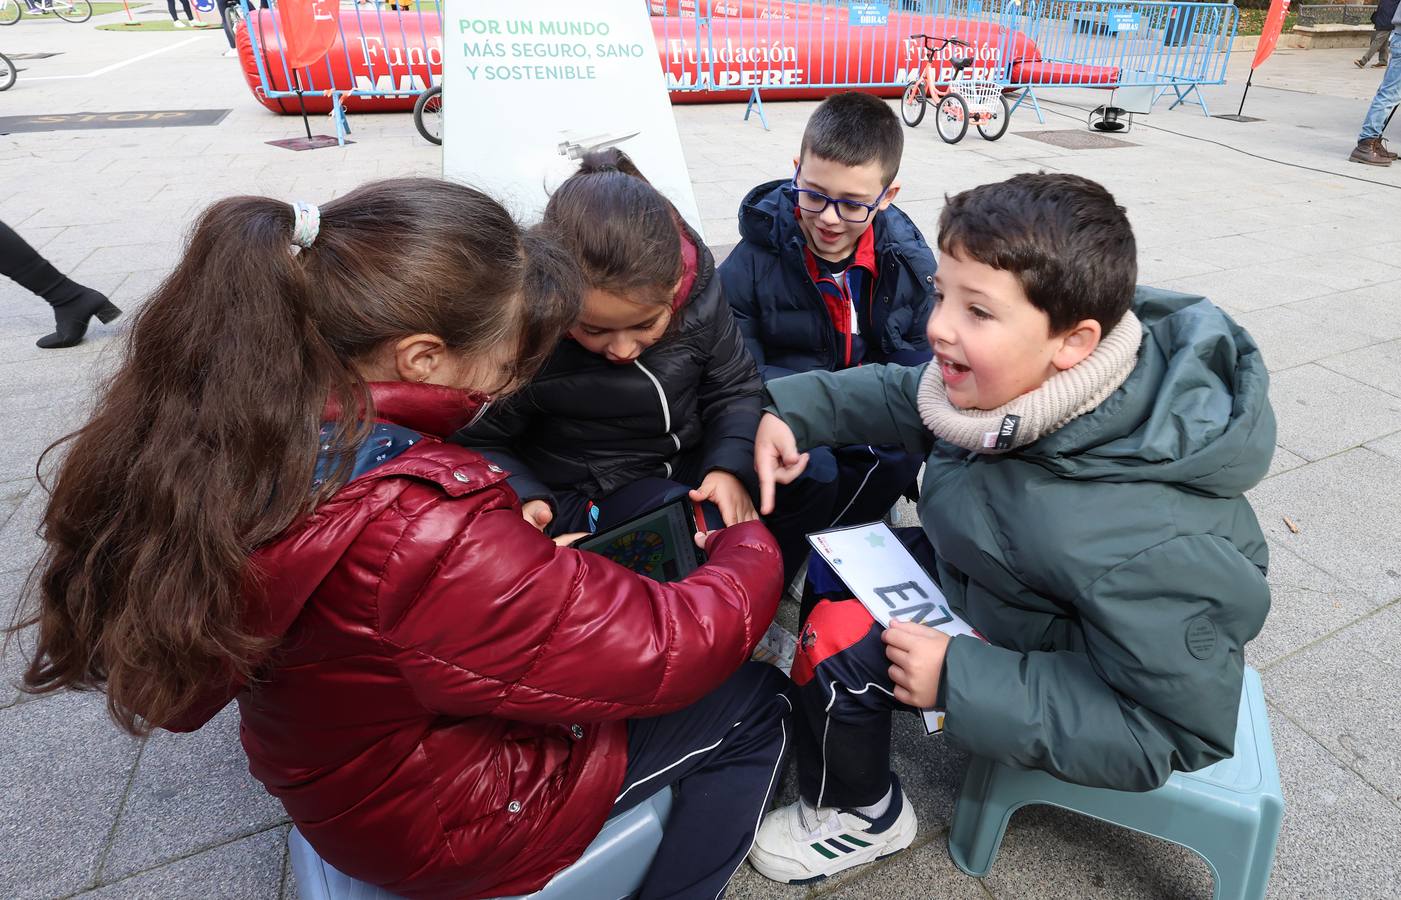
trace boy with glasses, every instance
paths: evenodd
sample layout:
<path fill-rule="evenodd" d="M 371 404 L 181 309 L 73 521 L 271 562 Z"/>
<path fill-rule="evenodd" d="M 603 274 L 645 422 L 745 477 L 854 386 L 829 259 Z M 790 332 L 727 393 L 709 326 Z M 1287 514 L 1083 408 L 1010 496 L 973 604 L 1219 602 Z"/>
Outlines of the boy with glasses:
<path fill-rule="evenodd" d="M 765 381 L 807 371 L 837 371 L 868 363 L 922 364 L 931 358 L 923 333 L 933 301 L 934 256 L 913 220 L 892 205 L 901 188 L 896 179 L 903 148 L 902 125 L 884 100 L 848 91 L 828 98 L 815 110 L 806 127 L 792 177 L 761 184 L 747 195 L 739 210 L 741 241 L 719 268 L 725 294 Z M 922 459 L 897 447 L 857 446 L 813 449 L 805 478 L 817 481 L 830 497 L 831 518 L 812 522 L 810 531 L 882 518 L 902 492 L 912 491 Z M 799 534 L 782 547 L 787 565 L 806 557 L 806 541 Z"/>

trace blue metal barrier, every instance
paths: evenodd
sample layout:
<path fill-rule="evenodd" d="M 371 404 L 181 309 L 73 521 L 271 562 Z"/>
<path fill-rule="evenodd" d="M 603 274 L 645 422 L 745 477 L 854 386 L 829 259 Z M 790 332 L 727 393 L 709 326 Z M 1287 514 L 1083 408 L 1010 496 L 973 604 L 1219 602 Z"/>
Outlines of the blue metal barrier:
<path fill-rule="evenodd" d="M 921 48 L 909 35 L 928 34 L 956 37 L 973 45 L 974 65 L 962 77 L 995 82 L 1035 104 L 1034 91 L 1049 87 L 1156 87 L 1156 98 L 1173 90 L 1176 105 L 1194 97 L 1206 112 L 1198 87 L 1223 82 L 1239 15 L 1233 3 L 1146 0 L 646 0 L 668 34 L 683 35 L 688 58 L 663 50 L 663 65 L 677 102 L 695 102 L 697 93 L 719 94 L 730 100 L 738 89 L 761 109 L 760 99 L 816 96 L 835 90 L 866 89 L 893 96 L 918 74 Z M 969 52 L 950 48 L 946 55 Z"/>

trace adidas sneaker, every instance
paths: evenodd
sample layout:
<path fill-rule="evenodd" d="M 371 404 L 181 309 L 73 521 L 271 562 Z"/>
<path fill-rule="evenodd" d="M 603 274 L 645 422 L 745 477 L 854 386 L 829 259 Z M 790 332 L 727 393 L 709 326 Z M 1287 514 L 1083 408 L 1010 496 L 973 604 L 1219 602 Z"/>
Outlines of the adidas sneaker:
<path fill-rule="evenodd" d="M 764 876 L 775 881 L 792 884 L 812 882 L 895 853 L 908 847 L 916 836 L 917 820 L 913 811 L 905 801 L 897 779 L 892 773 L 892 797 L 887 811 L 875 820 L 849 809 L 825 808 L 811 809 L 798 802 L 770 812 L 762 822 L 749 855 L 750 864 Z"/>

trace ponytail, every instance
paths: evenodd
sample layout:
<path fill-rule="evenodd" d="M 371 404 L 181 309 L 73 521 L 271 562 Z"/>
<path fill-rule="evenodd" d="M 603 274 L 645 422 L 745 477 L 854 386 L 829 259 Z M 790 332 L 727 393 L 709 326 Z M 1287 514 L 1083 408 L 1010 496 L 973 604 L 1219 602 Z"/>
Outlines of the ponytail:
<path fill-rule="evenodd" d="M 573 254 L 582 268 L 588 287 L 646 304 L 672 305 L 672 291 L 683 272 L 681 220 L 670 202 L 647 181 L 627 154 L 613 147 L 584 155 L 579 171 L 564 182 L 552 195 L 544 212 L 544 224 Z"/>
<path fill-rule="evenodd" d="M 580 282 L 566 256 L 538 236 L 525 236 L 498 203 L 470 188 L 418 178 L 370 184 L 320 209 L 319 230 L 294 234 L 294 207 L 263 197 L 238 197 L 217 202 L 199 219 L 182 262 L 143 307 L 131 331 L 122 363 L 87 424 L 69 438 L 42 524 L 47 547 L 37 582 L 38 609 L 10 630 L 39 625 L 38 651 L 24 675 L 25 691 L 105 686 L 113 719 L 133 734 L 170 721 L 192 706 L 211 685 L 249 677 L 270 646 L 245 608 L 244 591 L 257 576 L 248 559 L 338 488 L 373 417 L 370 394 L 355 365 L 388 341 L 415 333 L 436 333 L 454 350 L 471 354 L 510 340 L 518 347 L 514 374 L 527 378 L 577 313 Z M 312 490 L 320 424 L 328 403 L 364 414 L 343 417 L 331 442 L 341 464 L 318 490 Z"/>

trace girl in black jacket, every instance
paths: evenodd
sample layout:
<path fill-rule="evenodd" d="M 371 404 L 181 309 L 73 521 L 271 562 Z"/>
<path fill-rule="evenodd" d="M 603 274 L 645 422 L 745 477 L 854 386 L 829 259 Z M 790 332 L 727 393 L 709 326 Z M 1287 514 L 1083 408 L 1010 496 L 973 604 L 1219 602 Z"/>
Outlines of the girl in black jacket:
<path fill-rule="evenodd" d="M 543 224 L 576 254 L 588 282 L 582 316 L 531 384 L 453 439 L 476 449 L 509 471 L 527 518 L 551 535 L 601 530 L 682 495 L 711 503 L 726 526 L 758 518 L 754 503 L 753 439 L 761 413 L 761 380 L 722 294 L 710 251 L 624 153 L 613 148 L 586 156 L 579 171 L 556 190 L 546 208 Z M 785 551 L 785 567 L 791 573 L 804 557 L 803 530 L 814 520 L 801 495 L 790 492 L 769 522 Z"/>

